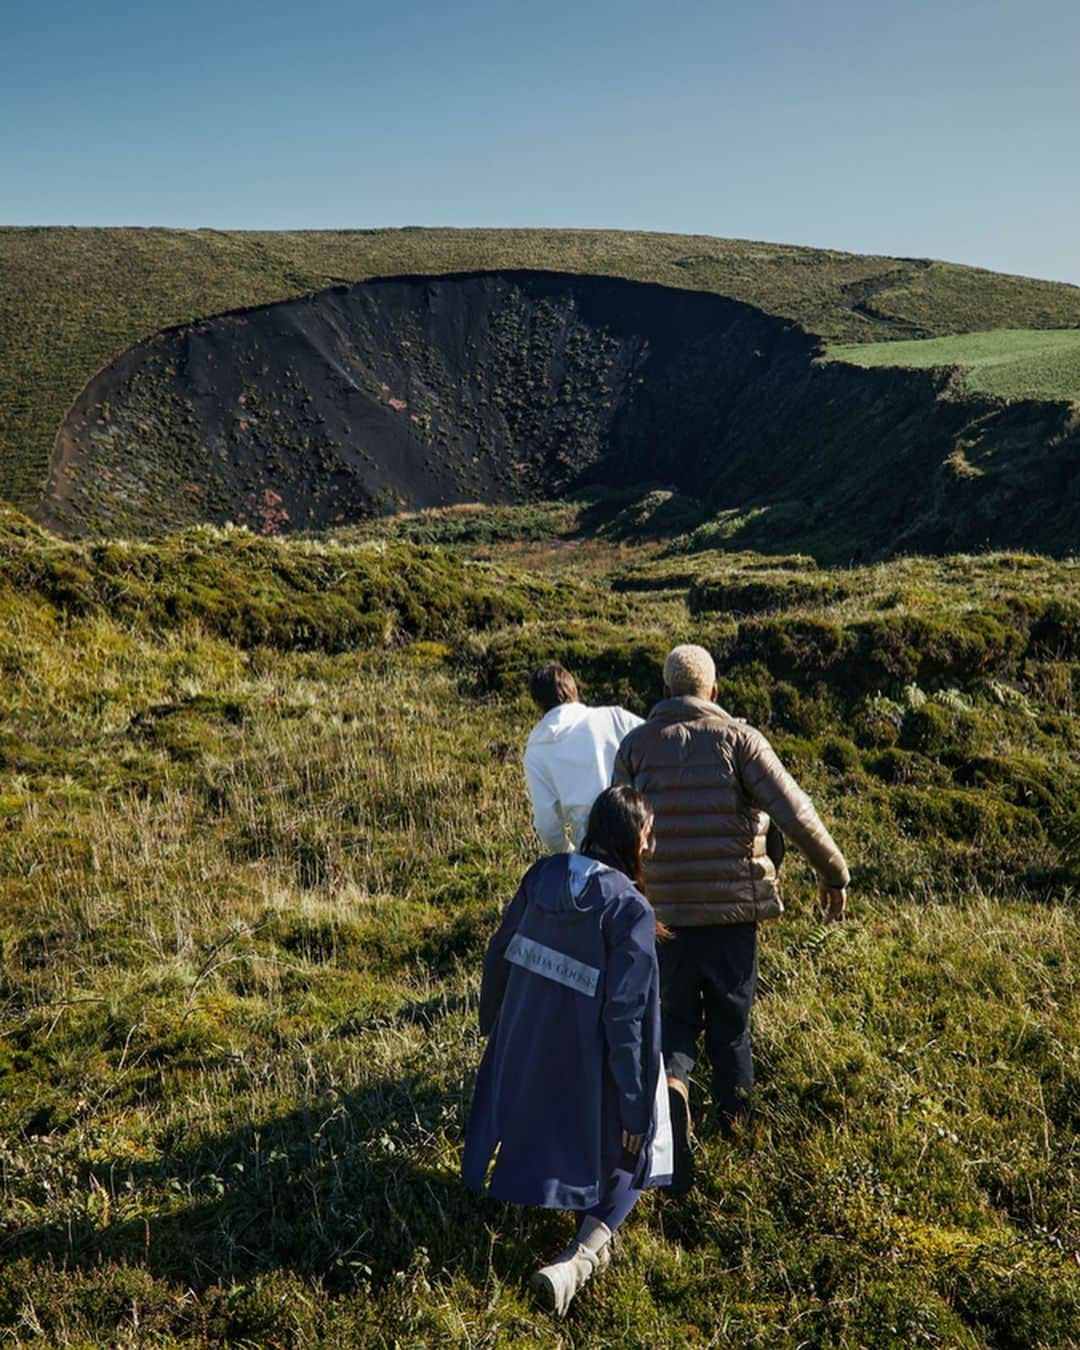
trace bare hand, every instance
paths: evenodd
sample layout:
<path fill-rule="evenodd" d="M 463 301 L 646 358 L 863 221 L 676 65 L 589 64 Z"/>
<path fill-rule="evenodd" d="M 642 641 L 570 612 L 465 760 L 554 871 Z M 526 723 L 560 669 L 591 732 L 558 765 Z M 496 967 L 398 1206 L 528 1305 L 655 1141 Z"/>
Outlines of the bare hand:
<path fill-rule="evenodd" d="M 625 1150 L 635 1156 L 639 1153 L 645 1136 L 630 1134 L 627 1130 L 622 1130 L 622 1145 Z"/>
<path fill-rule="evenodd" d="M 846 888 L 827 885 L 824 879 L 819 879 L 818 902 L 826 922 L 837 922 L 843 919 L 846 906 Z"/>

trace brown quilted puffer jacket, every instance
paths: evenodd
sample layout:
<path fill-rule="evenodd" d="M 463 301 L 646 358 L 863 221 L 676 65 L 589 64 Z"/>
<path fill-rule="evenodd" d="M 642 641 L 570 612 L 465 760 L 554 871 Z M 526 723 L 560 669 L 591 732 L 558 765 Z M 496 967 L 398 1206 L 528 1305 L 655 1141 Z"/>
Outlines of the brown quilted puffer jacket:
<path fill-rule="evenodd" d="M 656 850 L 645 869 L 645 889 L 659 919 L 673 928 L 759 921 L 782 914 L 775 866 L 765 846 L 770 820 L 799 848 L 829 885 L 846 886 L 850 879 L 845 859 L 807 797 L 787 772 L 763 734 L 704 699 L 679 695 L 656 704 L 645 723 L 623 738 L 615 761 L 613 785 L 628 784 L 644 794 L 655 812 Z"/>

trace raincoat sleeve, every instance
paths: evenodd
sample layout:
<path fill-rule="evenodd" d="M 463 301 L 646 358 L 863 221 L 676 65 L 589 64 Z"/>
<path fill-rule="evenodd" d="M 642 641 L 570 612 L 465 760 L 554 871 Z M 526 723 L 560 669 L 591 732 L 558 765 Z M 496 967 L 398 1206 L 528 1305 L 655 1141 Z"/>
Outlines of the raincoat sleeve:
<path fill-rule="evenodd" d="M 616 1086 L 621 1128 L 632 1134 L 647 1134 L 652 1116 L 656 1069 L 649 1061 L 654 1057 L 646 1024 L 651 990 L 656 979 L 655 920 L 653 912 L 636 901 L 614 916 L 609 941 L 605 1004 L 603 1014 L 609 1068 Z"/>
<path fill-rule="evenodd" d="M 485 956 L 479 1004 L 479 1020 L 481 1035 L 490 1035 L 500 1008 L 509 972 L 509 964 L 505 958 L 505 952 L 522 919 L 526 904 L 526 890 L 523 882 L 514 897 L 506 908 L 499 927 L 491 939 Z"/>
<path fill-rule="evenodd" d="M 565 820 L 560 801 L 548 774 L 541 763 L 527 750 L 523 760 L 527 785 L 533 809 L 533 819 L 534 827 L 545 849 L 551 854 L 568 852 L 571 847 L 567 838 Z"/>

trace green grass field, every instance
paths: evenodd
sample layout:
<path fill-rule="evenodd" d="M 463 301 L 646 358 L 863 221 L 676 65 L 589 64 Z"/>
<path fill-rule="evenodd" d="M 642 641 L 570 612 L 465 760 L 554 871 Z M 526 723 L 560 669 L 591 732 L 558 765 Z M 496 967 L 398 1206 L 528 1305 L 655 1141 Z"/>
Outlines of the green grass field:
<path fill-rule="evenodd" d="M 660 539 L 634 547 L 613 519 L 590 539 L 577 533 L 590 508 L 564 505 L 416 517 L 331 539 L 258 539 L 239 531 L 194 530 L 158 544 L 62 545 L 9 512 L 0 523 L 0 946 L 3 1021 L 0 1042 L 0 1329 L 8 1340 L 42 1345 L 455 1346 L 1065 1347 L 1080 1342 L 1077 1113 L 1080 1100 L 1080 780 L 1078 564 L 1012 553 L 826 571 L 799 557 L 675 553 Z M 761 725 L 810 791 L 854 865 L 851 920 L 825 929 L 812 911 L 813 877 L 796 857 L 786 868 L 787 917 L 764 930 L 756 1024 L 758 1112 L 732 1143 L 705 1140 L 702 1187 L 684 1204 L 650 1195 L 627 1224 L 619 1259 L 557 1327 L 530 1302 L 526 1276 L 570 1231 L 566 1216 L 526 1214 L 465 1194 L 456 1180 L 465 1110 L 481 1046 L 475 1024 L 480 955 L 501 907 L 534 854 L 519 756 L 532 715 L 520 677 L 544 656 L 573 664 L 592 698 L 649 706 L 665 648 L 687 637 L 707 642 L 721 658 L 723 702 Z"/>
<path fill-rule="evenodd" d="M 1057 331 L 1005 329 L 878 345 L 852 344 L 830 346 L 829 355 L 834 359 L 862 366 L 924 368 L 955 366 L 962 369 L 964 388 L 1010 399 L 1063 400 L 1080 402 L 1080 329 Z"/>
<path fill-rule="evenodd" d="M 56 430 L 79 390 L 97 371 L 132 344 L 164 327 L 223 310 L 259 304 L 377 275 L 523 267 L 607 274 L 724 294 L 795 321 L 833 341 L 864 342 L 1015 325 L 1055 328 L 1080 323 L 1080 288 L 957 266 L 707 237 L 600 231 L 407 229 L 374 231 L 244 232 L 0 227 L 0 496 L 30 510 L 40 498 Z"/>

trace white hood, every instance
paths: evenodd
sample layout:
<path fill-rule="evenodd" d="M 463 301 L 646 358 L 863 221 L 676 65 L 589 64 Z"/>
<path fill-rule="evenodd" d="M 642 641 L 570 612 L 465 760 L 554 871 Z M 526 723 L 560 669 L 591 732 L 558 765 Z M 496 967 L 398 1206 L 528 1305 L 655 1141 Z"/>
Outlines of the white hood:
<path fill-rule="evenodd" d="M 572 702 L 559 705 L 549 710 L 533 729 L 527 741 L 528 746 L 553 744 L 570 733 L 589 717 L 589 707 L 579 702 Z"/>

